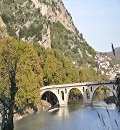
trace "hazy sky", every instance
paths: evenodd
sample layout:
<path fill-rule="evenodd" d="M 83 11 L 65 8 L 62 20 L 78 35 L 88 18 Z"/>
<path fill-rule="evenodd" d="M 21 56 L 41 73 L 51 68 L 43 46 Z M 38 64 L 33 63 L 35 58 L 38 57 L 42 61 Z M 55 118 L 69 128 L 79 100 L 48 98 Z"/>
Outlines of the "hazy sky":
<path fill-rule="evenodd" d="M 111 47 L 111 43 L 113 43 L 114 47 L 120 47 L 120 0 L 63 0 L 63 2 L 66 8 L 71 15 L 74 23 L 77 28 L 83 35 L 83 36 L 88 43 L 90 45 L 97 51 L 103 52 L 107 52 L 112 50 Z"/>

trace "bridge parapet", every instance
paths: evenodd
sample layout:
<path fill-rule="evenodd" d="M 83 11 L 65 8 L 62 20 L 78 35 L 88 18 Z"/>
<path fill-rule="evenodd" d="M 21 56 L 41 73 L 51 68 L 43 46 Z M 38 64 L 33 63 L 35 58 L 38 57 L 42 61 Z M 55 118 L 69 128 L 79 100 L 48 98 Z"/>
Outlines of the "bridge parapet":
<path fill-rule="evenodd" d="M 87 86 L 94 85 L 107 84 L 115 84 L 115 80 L 109 80 L 107 81 L 92 82 L 88 82 L 78 83 L 67 84 L 53 85 L 41 87 L 40 90 L 48 89 L 59 88 L 73 87 L 74 85 L 74 87 L 81 86 Z"/>

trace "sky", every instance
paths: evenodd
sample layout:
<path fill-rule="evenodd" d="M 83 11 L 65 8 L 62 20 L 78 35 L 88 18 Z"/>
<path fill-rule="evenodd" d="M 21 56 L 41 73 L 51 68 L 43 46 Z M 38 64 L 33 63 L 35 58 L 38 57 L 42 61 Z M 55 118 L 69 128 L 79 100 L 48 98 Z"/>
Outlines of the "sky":
<path fill-rule="evenodd" d="M 82 33 L 84 38 L 90 46 L 92 46 L 95 50 L 96 51 L 103 52 L 107 52 L 112 51 L 111 44 L 112 42 L 114 46 L 114 48 L 119 47 L 120 47 L 120 0 L 63 0 L 63 2 L 66 8 L 71 15 L 75 26 L 80 31 L 78 32 Z"/>

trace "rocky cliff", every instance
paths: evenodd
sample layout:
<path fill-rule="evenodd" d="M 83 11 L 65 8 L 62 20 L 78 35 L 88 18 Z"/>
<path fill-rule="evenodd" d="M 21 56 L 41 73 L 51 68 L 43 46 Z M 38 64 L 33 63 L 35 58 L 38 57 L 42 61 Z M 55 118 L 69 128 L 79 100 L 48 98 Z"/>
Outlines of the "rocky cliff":
<path fill-rule="evenodd" d="M 18 33 L 21 28 L 22 32 L 21 39 L 27 42 L 37 42 L 44 46 L 46 48 L 58 49 L 62 51 L 63 52 L 65 56 L 69 57 L 76 66 L 78 66 L 82 64 L 93 64 L 95 65 L 93 58 L 95 54 L 95 52 L 93 48 L 88 45 L 90 44 L 87 43 L 83 37 L 82 33 L 79 32 L 74 25 L 73 21 L 71 16 L 67 10 L 64 6 L 62 0 L 11 0 L 1 0 L 0 3 L 0 15 L 7 28 L 7 31 L 9 35 L 13 37 L 18 38 Z"/>
<path fill-rule="evenodd" d="M 65 8 L 63 3 L 62 0 L 39 0 L 18 0 L 20 1 L 14 0 L 10 0 L 6 1 L 2 0 L 0 3 L 0 10 L 3 21 L 5 22 L 8 29 L 9 35 L 13 36 L 17 35 L 19 28 L 22 28 L 23 32 L 27 33 L 27 37 L 25 34 L 22 39 L 30 42 L 31 41 L 38 41 L 46 47 L 50 47 L 51 49 L 50 31 L 50 27 L 49 23 L 57 22 L 58 21 L 62 23 L 66 29 L 72 31 L 73 33 L 77 33 L 75 31 L 75 27 L 73 23 L 72 18 Z M 37 35 L 35 33 L 31 35 L 29 34 L 28 33 L 29 29 L 27 29 L 32 27 L 32 26 L 36 26 L 36 28 L 34 27 L 32 28 L 37 30 L 37 33 L 41 33 Z M 44 27 L 41 27 L 42 26 Z"/>

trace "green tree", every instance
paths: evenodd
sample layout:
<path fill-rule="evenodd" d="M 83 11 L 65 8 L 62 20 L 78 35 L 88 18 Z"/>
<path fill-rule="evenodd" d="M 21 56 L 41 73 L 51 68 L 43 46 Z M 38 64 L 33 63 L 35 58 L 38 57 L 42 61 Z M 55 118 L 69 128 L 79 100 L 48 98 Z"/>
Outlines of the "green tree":
<path fill-rule="evenodd" d="M 60 50 L 56 50 L 55 48 L 54 53 L 55 57 L 62 63 L 62 79 L 63 83 L 72 83 L 79 82 L 78 68 L 75 67 L 68 58 L 64 56 L 62 52 Z"/>
<path fill-rule="evenodd" d="M 1 86 L 4 87 L 0 89 L 0 103 L 2 108 L 0 112 L 1 112 L 2 118 L 1 130 L 13 130 L 14 128 L 13 118 L 15 113 L 14 111 L 15 103 L 15 96 L 18 90 L 18 88 L 16 84 L 16 76 L 17 68 L 17 64 L 18 60 L 17 62 L 18 57 L 17 52 L 12 55 L 11 47 L 9 41 L 5 41 L 5 44 L 1 44 L 0 53 L 0 70 L 2 69 L 2 71 L 0 71 L 0 78 L 2 83 L 3 80 L 3 85 L 1 84 L 0 88 Z M 7 86 L 8 86 L 7 88 L 5 83 L 4 85 L 4 81 L 8 81 L 7 82 Z M 1 40 L 0 43 L 2 42 Z M 4 86 L 5 84 L 5 88 Z M 4 79 L 5 77 L 5 80 Z M 7 79 L 9 80 L 6 80 Z"/>
<path fill-rule="evenodd" d="M 42 69 L 40 65 L 40 59 L 37 54 L 37 52 L 33 49 L 32 45 L 28 45 L 27 43 L 21 42 L 20 46 L 19 47 L 19 52 L 18 52 L 20 56 L 18 64 L 18 72 L 17 79 L 19 88 L 19 92 L 17 94 L 17 100 L 21 103 L 23 107 L 31 105 L 31 104 L 34 105 L 38 104 L 40 101 L 40 96 L 39 89 L 42 85 L 43 87 L 43 73 Z"/>
<path fill-rule="evenodd" d="M 15 97 L 16 101 L 18 101 L 22 107 L 32 106 L 36 106 L 40 101 L 40 96 L 39 89 L 42 85 L 43 87 L 43 73 L 42 69 L 40 65 L 40 58 L 38 56 L 36 51 L 34 50 L 32 45 L 21 41 L 19 46 L 16 50 L 18 43 L 15 39 L 9 39 L 9 41 L 11 48 L 11 57 L 14 58 L 15 53 L 17 50 L 17 54 L 19 58 L 18 60 L 17 67 L 17 71 L 16 78 L 17 84 L 19 89 Z M 5 83 L 6 83 L 5 81 L 8 81 L 8 77 L 6 77 L 2 79 L 4 79 L 4 84 Z M 5 46 L 5 39 L 2 43 L 1 41 L 1 46 Z M 5 71 L 3 71 L 2 68 L 0 73 L 4 73 L 2 74 L 5 75 Z M 8 89 L 10 87 L 6 84 L 6 88 Z M 4 87 L 4 86 L 0 86 L 2 90 Z M 3 49 L 1 49 L 2 51 L 0 52 L 3 52 Z M 16 107 L 18 107 L 17 105 Z"/>
<path fill-rule="evenodd" d="M 44 78 L 44 83 L 45 85 L 56 84 L 61 84 L 62 82 L 62 63 L 55 58 L 53 54 L 48 53 L 46 58 L 45 59 L 45 63 L 43 71 L 44 69 L 44 77 L 43 80 Z"/>
<path fill-rule="evenodd" d="M 92 68 L 87 66 L 88 65 L 83 65 L 85 66 L 81 66 L 81 68 L 79 70 L 79 77 L 81 82 L 95 81 L 100 81 L 101 80 L 101 76 L 98 76 L 96 71 Z"/>

